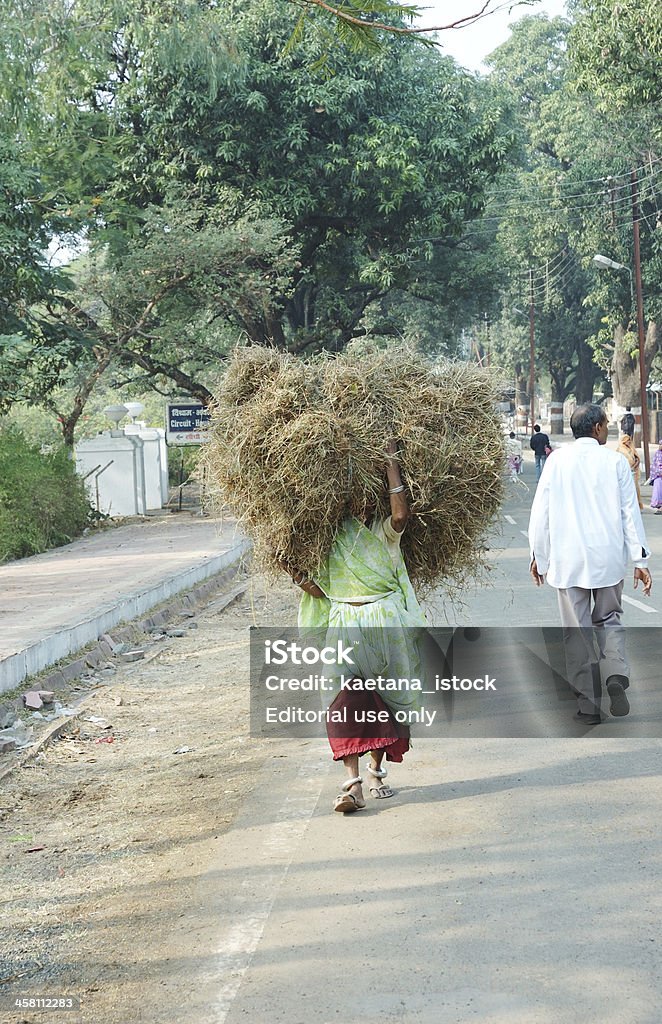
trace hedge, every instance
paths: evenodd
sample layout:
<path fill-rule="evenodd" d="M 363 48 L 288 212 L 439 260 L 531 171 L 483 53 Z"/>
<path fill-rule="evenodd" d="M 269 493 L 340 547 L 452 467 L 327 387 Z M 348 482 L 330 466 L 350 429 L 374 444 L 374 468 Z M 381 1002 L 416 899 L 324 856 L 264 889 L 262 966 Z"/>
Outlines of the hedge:
<path fill-rule="evenodd" d="M 90 520 L 91 509 L 82 480 L 77 475 L 68 451 L 63 447 L 44 454 L 38 446 L 29 443 L 20 431 L 13 427 L 0 429 L 0 562 L 32 555 L 69 542 L 81 534 Z"/>

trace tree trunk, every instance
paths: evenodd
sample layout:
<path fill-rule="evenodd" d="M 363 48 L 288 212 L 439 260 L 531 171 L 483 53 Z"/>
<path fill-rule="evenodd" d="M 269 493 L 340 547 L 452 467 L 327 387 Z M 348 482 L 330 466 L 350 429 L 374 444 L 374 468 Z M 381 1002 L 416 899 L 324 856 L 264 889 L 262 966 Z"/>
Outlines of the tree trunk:
<path fill-rule="evenodd" d="M 98 382 L 110 364 L 112 357 L 112 352 L 108 349 L 95 348 L 94 353 L 96 360 L 94 367 L 90 370 L 79 386 L 74 398 L 72 409 L 68 415 L 63 415 L 59 417 L 62 429 L 64 444 L 69 448 L 73 448 L 74 442 L 75 429 L 89 398 Z"/>
<path fill-rule="evenodd" d="M 578 405 L 592 402 L 595 381 L 599 373 L 599 369 L 593 358 L 593 351 L 585 341 L 581 341 L 577 346 L 577 354 L 578 360 L 575 381 L 574 393 Z"/>
<path fill-rule="evenodd" d="M 618 325 L 614 333 L 614 352 L 611 369 L 613 392 L 617 403 L 622 406 L 640 406 L 641 398 L 638 350 L 637 337 L 631 332 L 626 332 L 623 325 Z M 645 378 L 647 379 L 657 350 L 657 327 L 655 322 L 650 321 L 647 328 L 644 349 Z"/>
<path fill-rule="evenodd" d="M 515 367 L 515 381 L 516 393 L 515 397 L 516 407 L 516 429 L 525 430 L 528 422 L 529 407 L 528 384 L 526 376 L 523 372 L 521 364 L 517 363 Z"/>
<path fill-rule="evenodd" d="M 621 407 L 630 407 L 635 416 L 636 423 L 634 440 L 636 445 L 641 444 L 641 408 L 642 398 L 640 380 L 638 342 L 637 336 L 627 331 L 623 325 L 619 324 L 614 332 L 614 354 L 612 360 L 612 383 L 615 401 Z M 657 324 L 653 321 L 649 321 L 646 332 L 644 347 L 644 376 L 647 381 L 658 346 L 657 335 Z"/>
<path fill-rule="evenodd" d="M 550 422 L 550 433 L 556 435 L 563 434 L 564 430 L 563 409 L 563 405 L 567 392 L 564 386 L 565 382 L 558 379 L 552 373 L 551 378 Z"/>

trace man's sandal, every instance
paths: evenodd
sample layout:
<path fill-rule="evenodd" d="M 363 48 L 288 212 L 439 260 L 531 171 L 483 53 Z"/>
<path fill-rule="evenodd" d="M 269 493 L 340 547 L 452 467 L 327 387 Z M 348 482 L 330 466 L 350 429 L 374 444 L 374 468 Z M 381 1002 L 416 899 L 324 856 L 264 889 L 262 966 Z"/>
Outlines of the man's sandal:
<path fill-rule="evenodd" d="M 351 813 L 365 808 L 365 803 L 360 803 L 355 795 L 349 791 L 353 785 L 362 784 L 363 780 L 360 775 L 345 782 L 341 788 L 342 790 L 335 799 L 334 806 L 334 811 L 345 813 Z"/>
<path fill-rule="evenodd" d="M 392 797 L 394 795 L 390 786 L 386 783 L 379 785 L 375 784 L 369 787 L 370 794 L 376 799 L 384 799 Z M 367 771 L 376 779 L 384 779 L 388 774 L 387 769 L 376 769 L 367 764 Z"/>

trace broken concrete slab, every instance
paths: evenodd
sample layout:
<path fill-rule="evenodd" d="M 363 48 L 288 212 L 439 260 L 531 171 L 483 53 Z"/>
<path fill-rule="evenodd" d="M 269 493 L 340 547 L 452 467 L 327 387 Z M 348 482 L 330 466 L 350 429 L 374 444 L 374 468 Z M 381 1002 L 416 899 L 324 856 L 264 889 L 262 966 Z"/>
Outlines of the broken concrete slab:
<path fill-rule="evenodd" d="M 103 661 L 105 656 L 98 646 L 96 648 L 86 653 L 84 661 L 88 667 L 94 669 L 98 666 L 101 661 Z"/>
<path fill-rule="evenodd" d="M 17 720 L 11 728 L 3 731 L 2 736 L 2 740 L 13 741 L 17 750 L 32 745 L 34 729 L 33 726 L 27 726 L 23 721 Z"/>
<path fill-rule="evenodd" d="M 44 689 L 56 692 L 65 685 L 67 681 L 62 671 L 56 670 L 43 679 L 42 681 Z"/>
<path fill-rule="evenodd" d="M 61 671 L 66 683 L 80 677 L 87 672 L 88 668 L 84 658 L 79 658 L 63 666 Z"/>
<path fill-rule="evenodd" d="M 24 707 L 29 710 L 35 711 L 41 709 L 43 705 L 43 701 L 38 691 L 29 691 L 24 693 L 22 698 Z"/>
<path fill-rule="evenodd" d="M 17 720 L 17 714 L 12 710 L 3 712 L 0 716 L 0 729 L 6 729 L 10 728 L 14 725 Z"/>
<path fill-rule="evenodd" d="M 4 737 L 0 736 L 0 755 L 8 753 L 16 749 L 17 745 L 15 738 Z"/>
<path fill-rule="evenodd" d="M 145 651 L 141 649 L 136 649 L 132 650 L 128 650 L 119 655 L 119 660 L 125 663 L 131 663 L 143 659 L 145 656 Z"/>

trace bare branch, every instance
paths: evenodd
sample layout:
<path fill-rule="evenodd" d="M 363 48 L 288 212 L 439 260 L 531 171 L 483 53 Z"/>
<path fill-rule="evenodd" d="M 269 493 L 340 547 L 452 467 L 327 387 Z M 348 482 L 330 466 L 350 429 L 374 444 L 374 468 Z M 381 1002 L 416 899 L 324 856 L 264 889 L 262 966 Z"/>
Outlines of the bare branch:
<path fill-rule="evenodd" d="M 509 9 L 524 4 L 528 4 L 529 0 L 512 0 L 492 6 L 497 0 L 484 0 L 480 9 L 471 14 L 444 25 L 425 27 L 410 27 L 396 26 L 376 21 L 369 21 L 351 14 L 341 7 L 332 6 L 323 0 L 295 0 L 300 6 L 315 6 L 331 14 L 346 23 L 361 28 L 384 31 L 394 34 L 417 36 L 429 33 L 447 31 L 466 27 L 500 10 Z M 420 9 L 414 6 L 410 9 L 416 14 Z"/>

